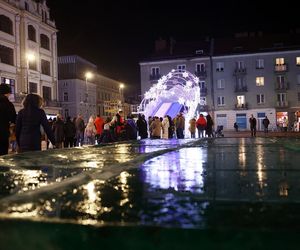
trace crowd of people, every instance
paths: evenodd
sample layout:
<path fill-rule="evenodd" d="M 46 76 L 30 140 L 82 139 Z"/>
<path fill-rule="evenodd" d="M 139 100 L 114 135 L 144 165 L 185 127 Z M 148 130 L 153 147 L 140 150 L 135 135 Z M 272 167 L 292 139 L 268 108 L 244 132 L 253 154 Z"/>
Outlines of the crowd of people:
<path fill-rule="evenodd" d="M 185 128 L 185 118 L 182 112 L 172 119 L 168 114 L 163 117 L 148 117 L 147 122 L 143 114 L 139 114 L 136 121 L 130 113 L 125 120 L 122 109 L 112 117 L 108 117 L 104 120 L 100 115 L 90 117 L 86 124 L 81 114 L 74 118 L 69 117 L 63 118 L 61 114 L 52 119 L 48 119 L 45 112 L 42 107 L 43 103 L 42 97 L 36 94 L 28 94 L 23 101 L 23 107 L 17 114 L 13 104 L 9 100 L 9 96 L 11 92 L 10 87 L 5 84 L 0 84 L 0 110 L 2 118 L 0 124 L 0 155 L 6 155 L 10 146 L 12 152 L 38 151 L 42 149 L 42 141 L 46 142 L 46 148 L 66 148 L 70 147 L 81 146 L 85 144 L 90 145 L 126 140 L 149 139 L 169 139 L 173 138 L 182 139 L 189 136 L 184 134 Z M 192 118 L 189 122 L 189 130 L 191 138 L 195 138 L 196 131 L 198 131 L 198 137 L 213 137 L 213 121 L 210 115 L 205 116 L 201 113 L 198 119 Z"/>

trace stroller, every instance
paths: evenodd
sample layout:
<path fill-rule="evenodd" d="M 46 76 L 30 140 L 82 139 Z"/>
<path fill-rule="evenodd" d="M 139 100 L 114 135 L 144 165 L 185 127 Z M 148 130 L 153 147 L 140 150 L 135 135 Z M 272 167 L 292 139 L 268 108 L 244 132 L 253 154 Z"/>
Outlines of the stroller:
<path fill-rule="evenodd" d="M 223 126 L 221 125 L 219 126 L 217 126 L 217 130 L 215 132 L 215 137 L 224 137 L 224 135 L 222 131 L 223 131 Z"/>

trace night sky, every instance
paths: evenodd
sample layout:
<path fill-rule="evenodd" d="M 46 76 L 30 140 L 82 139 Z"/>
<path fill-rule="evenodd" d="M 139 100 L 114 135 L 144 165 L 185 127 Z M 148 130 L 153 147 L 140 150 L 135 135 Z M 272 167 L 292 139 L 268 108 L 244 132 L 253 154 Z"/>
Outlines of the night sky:
<path fill-rule="evenodd" d="M 226 36 L 231 35 L 235 32 L 260 30 L 270 32 L 288 31 L 292 28 L 300 27 L 300 22 L 296 20 L 299 15 L 295 0 L 291 1 L 273 2 L 266 3 L 262 0 L 214 1 L 186 0 L 182 1 L 156 0 L 150 1 L 144 0 L 132 1 L 104 0 L 100 1 L 94 0 L 77 1 L 71 0 L 48 0 L 47 4 L 50 9 L 51 18 L 55 20 L 58 31 L 58 56 L 76 54 L 88 60 L 97 65 L 100 73 L 117 80 L 123 81 L 127 87 L 125 93 L 139 92 L 140 76 L 138 62 L 147 57 L 154 50 L 154 41 L 160 37 L 167 39 L 171 37 L 178 41 L 195 40 L 205 36 Z"/>

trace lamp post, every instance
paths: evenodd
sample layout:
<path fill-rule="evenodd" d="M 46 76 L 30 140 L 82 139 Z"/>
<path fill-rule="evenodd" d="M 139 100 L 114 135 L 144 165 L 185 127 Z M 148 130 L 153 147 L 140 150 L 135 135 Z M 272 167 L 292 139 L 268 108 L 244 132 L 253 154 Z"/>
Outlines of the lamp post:
<path fill-rule="evenodd" d="M 86 106 L 86 118 L 87 122 L 89 118 L 88 115 L 89 117 L 88 110 L 88 80 L 92 78 L 93 76 L 94 75 L 90 72 L 86 72 L 85 75 L 85 100 L 84 102 Z"/>
<path fill-rule="evenodd" d="M 122 108 L 122 104 L 124 99 L 123 95 L 123 91 L 124 87 L 125 87 L 123 83 L 120 83 L 119 88 L 120 102 L 121 110 Z"/>
<path fill-rule="evenodd" d="M 27 53 L 26 56 L 26 77 L 27 75 L 26 80 L 27 82 L 25 83 L 27 84 L 26 87 L 26 94 L 29 94 L 30 89 L 29 86 L 29 63 L 35 61 L 35 55 L 32 53 Z"/>

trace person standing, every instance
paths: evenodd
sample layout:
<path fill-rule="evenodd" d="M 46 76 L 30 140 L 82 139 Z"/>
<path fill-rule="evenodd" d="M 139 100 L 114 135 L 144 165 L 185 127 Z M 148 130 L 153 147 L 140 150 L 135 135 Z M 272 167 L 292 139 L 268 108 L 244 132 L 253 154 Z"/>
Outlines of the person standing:
<path fill-rule="evenodd" d="M 86 126 L 84 133 L 86 140 L 87 144 L 90 145 L 94 145 L 95 143 L 95 137 L 97 132 L 96 127 L 94 123 L 94 119 L 93 116 L 90 116 L 89 120 Z"/>
<path fill-rule="evenodd" d="M 68 116 L 65 123 L 64 124 L 64 136 L 65 134 L 64 147 L 66 148 L 75 146 L 74 145 L 74 139 L 76 134 L 76 130 L 74 122 L 72 121 L 70 116 Z"/>
<path fill-rule="evenodd" d="M 197 118 L 196 124 L 198 132 L 198 138 L 204 137 L 204 132 L 206 128 L 207 123 L 205 118 L 203 114 L 200 114 L 198 120 Z"/>
<path fill-rule="evenodd" d="M 209 137 L 213 137 L 213 126 L 214 124 L 212 119 L 210 115 L 208 114 L 206 117 L 206 135 Z"/>
<path fill-rule="evenodd" d="M 85 126 L 84 121 L 81 114 L 80 113 L 75 121 L 76 135 L 76 146 L 82 146 L 84 143 L 84 134 Z"/>
<path fill-rule="evenodd" d="M 61 114 L 57 114 L 56 121 L 53 123 L 52 127 L 53 133 L 54 131 L 55 140 L 56 144 L 55 145 L 56 148 L 63 148 L 65 138 L 64 129 L 64 122 L 63 122 Z"/>
<path fill-rule="evenodd" d="M 94 122 L 94 123 L 96 127 L 96 131 L 97 131 L 96 133 L 95 140 L 98 142 L 101 135 L 103 131 L 104 123 L 104 119 L 99 115 L 101 114 L 98 114 Z"/>
<path fill-rule="evenodd" d="M 190 118 L 189 125 L 189 130 L 191 134 L 191 138 L 195 138 L 196 126 L 196 120 L 194 116 L 191 120 Z"/>
<path fill-rule="evenodd" d="M 16 117 L 16 112 L 14 106 L 9 100 L 8 98 L 11 93 L 11 89 L 9 85 L 7 84 L 0 84 L 0 117 L 1 115 L 0 124 L 0 155 L 3 155 L 8 154 L 9 142 L 9 131 L 10 125 L 11 123 L 15 123 Z"/>
<path fill-rule="evenodd" d="M 35 94 L 28 94 L 23 102 L 24 108 L 19 111 L 18 113 L 16 125 L 16 135 L 17 143 L 19 148 L 19 152 L 34 151 L 41 151 L 41 125 L 48 138 L 53 145 L 55 145 L 55 139 L 54 134 L 50 126 L 46 116 L 45 111 L 41 108 L 43 100 L 39 95 Z"/>
<path fill-rule="evenodd" d="M 263 119 L 263 121 L 262 122 L 264 126 L 264 133 L 267 134 L 268 132 L 268 127 L 270 123 L 270 122 L 267 116 Z"/>
<path fill-rule="evenodd" d="M 168 115 L 165 115 L 162 122 L 162 139 L 168 139 L 169 137 L 169 126 L 170 126 L 168 117 L 166 116 Z"/>
<path fill-rule="evenodd" d="M 141 139 L 144 139 L 148 137 L 147 121 L 145 120 L 145 116 L 140 114 L 138 115 L 138 119 L 136 123 L 137 124 L 138 132 L 139 135 Z"/>
<path fill-rule="evenodd" d="M 251 134 L 252 137 L 256 137 L 256 119 L 253 115 L 252 113 L 251 116 L 249 119 Z"/>
<path fill-rule="evenodd" d="M 285 117 L 283 117 L 282 126 L 284 132 L 287 132 L 288 128 L 288 119 Z"/>

